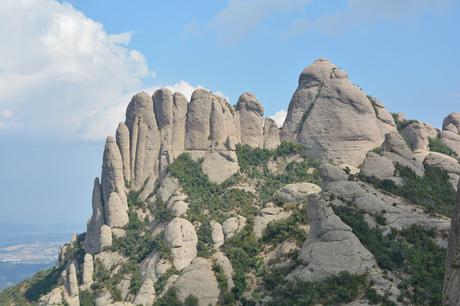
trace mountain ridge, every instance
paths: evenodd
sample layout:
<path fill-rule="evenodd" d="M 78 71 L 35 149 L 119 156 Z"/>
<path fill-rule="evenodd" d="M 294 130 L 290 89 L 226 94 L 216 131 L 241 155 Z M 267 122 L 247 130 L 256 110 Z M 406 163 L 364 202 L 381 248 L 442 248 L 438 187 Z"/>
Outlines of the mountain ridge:
<path fill-rule="evenodd" d="M 127 107 L 125 122 L 118 125 L 115 137 L 108 137 L 104 149 L 101 179 L 95 178 L 92 201 L 93 212 L 85 232 L 61 248 L 58 266 L 6 291 L 1 297 L 7 305 L 36 302 L 40 305 L 301 305 L 327 304 L 368 305 L 422 305 L 424 299 L 430 306 L 442 303 L 442 281 L 450 220 L 456 201 L 455 195 L 460 175 L 460 114 L 454 112 L 445 118 L 442 131 L 420 121 L 404 119 L 403 114 L 391 114 L 382 103 L 352 83 L 344 70 L 324 59 L 319 59 L 303 70 L 290 103 L 285 123 L 280 130 L 272 119 L 264 118 L 263 106 L 252 93 L 243 93 L 234 108 L 223 98 L 202 89 L 195 90 L 189 102 L 182 94 L 159 88 L 151 97 L 144 92 L 135 95 Z M 426 264 L 435 265 L 432 271 L 421 274 L 422 282 L 416 276 Z M 455 299 L 456 292 L 445 291 L 445 301 Z M 455 273 L 457 268 L 447 265 L 447 273 Z"/>

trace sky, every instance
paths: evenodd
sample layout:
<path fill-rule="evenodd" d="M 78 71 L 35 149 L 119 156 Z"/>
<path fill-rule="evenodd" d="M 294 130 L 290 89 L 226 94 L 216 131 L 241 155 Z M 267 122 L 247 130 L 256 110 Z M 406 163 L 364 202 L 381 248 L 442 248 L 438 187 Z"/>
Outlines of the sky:
<path fill-rule="evenodd" d="M 100 174 L 103 148 L 105 137 L 114 134 L 118 122 L 124 120 L 124 112 L 132 94 L 144 90 L 152 94 L 155 89 L 166 86 L 189 97 L 195 88 L 202 87 L 222 95 L 234 105 L 240 94 L 247 91 L 254 93 L 265 107 L 265 115 L 282 122 L 292 94 L 296 90 L 299 73 L 316 58 L 327 58 L 348 72 L 352 81 L 380 100 L 393 112 L 405 112 L 408 118 L 415 118 L 439 127 L 447 114 L 460 109 L 460 0 L 198 0 L 194 1 L 110 0 L 0 0 L 0 129 L 0 222 L 8 223 L 72 225 L 83 231 L 91 212 L 91 192 L 93 179 Z"/>

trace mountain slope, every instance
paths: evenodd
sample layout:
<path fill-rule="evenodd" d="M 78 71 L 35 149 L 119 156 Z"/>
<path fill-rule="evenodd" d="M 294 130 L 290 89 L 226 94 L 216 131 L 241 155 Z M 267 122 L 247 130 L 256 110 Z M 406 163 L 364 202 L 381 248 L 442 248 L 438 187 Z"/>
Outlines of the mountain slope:
<path fill-rule="evenodd" d="M 286 122 L 280 131 L 272 120 L 263 118 L 263 107 L 253 94 L 244 93 L 234 108 L 220 97 L 201 89 L 194 92 L 189 103 L 182 95 L 163 89 L 156 91 L 152 98 L 144 92 L 134 96 L 127 108 L 126 121 L 118 126 L 116 137 L 108 137 L 104 151 L 101 179 L 95 179 L 93 194 L 93 212 L 86 232 L 61 248 L 57 266 L 5 291 L 0 297 L 1 305 L 27 305 L 35 302 L 44 305 L 335 305 L 440 305 L 448 234 L 460 172 L 456 152 L 456 114 L 449 115 L 441 132 L 424 123 L 406 119 L 400 114 L 392 116 L 379 101 L 368 95 L 350 81 L 346 72 L 326 60 L 318 60 L 304 70 L 290 104 Z"/>

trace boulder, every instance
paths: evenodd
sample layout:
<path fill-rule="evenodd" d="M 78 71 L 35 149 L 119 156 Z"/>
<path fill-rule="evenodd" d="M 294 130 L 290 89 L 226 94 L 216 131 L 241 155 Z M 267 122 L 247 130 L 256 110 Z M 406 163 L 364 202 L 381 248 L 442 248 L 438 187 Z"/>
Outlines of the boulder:
<path fill-rule="evenodd" d="M 234 274 L 234 270 L 230 261 L 225 255 L 223 252 L 217 251 L 213 256 L 214 261 L 215 259 L 215 264 L 219 265 L 222 269 L 227 281 L 228 289 L 231 290 L 234 286 L 233 278 Z"/>
<path fill-rule="evenodd" d="M 459 156 L 460 156 L 460 135 L 457 133 L 455 133 L 450 130 L 443 130 L 441 133 L 441 138 L 442 142 L 450 148 Z"/>
<path fill-rule="evenodd" d="M 236 107 L 237 112 L 238 110 L 240 121 L 241 143 L 249 145 L 253 147 L 257 147 L 264 148 L 264 118 L 263 120 L 264 109 L 262 105 L 252 93 L 243 93 L 239 98 Z"/>
<path fill-rule="evenodd" d="M 117 227 L 121 228 L 125 226 L 129 222 L 128 213 L 128 208 L 127 204 L 123 202 L 118 193 L 112 192 L 109 197 L 106 206 L 105 204 L 105 209 L 106 223 L 111 227 Z"/>
<path fill-rule="evenodd" d="M 263 131 L 264 137 L 264 148 L 269 149 L 275 149 L 279 146 L 280 142 L 279 132 L 278 127 L 273 119 L 269 118 L 266 118 L 264 122 L 264 127 Z"/>
<path fill-rule="evenodd" d="M 170 198 L 173 194 L 175 191 L 180 189 L 180 185 L 178 179 L 171 174 L 169 173 L 165 175 L 165 176 L 161 181 L 161 183 L 158 190 L 158 195 L 161 199 L 164 202 L 168 202 Z"/>
<path fill-rule="evenodd" d="M 437 130 L 430 126 L 426 124 L 417 121 L 412 123 L 411 123 L 404 128 L 402 132 L 410 145 L 412 150 L 417 151 L 421 151 L 423 152 L 430 151 L 429 142 L 429 138 L 437 138 Z"/>
<path fill-rule="evenodd" d="M 194 227 L 188 220 L 181 218 L 176 217 L 168 224 L 165 230 L 165 237 L 172 250 L 173 264 L 176 269 L 180 271 L 189 265 L 192 260 L 196 257 L 197 253 L 197 248 L 196 248 L 198 240 L 196 232 Z"/>
<path fill-rule="evenodd" d="M 359 240 L 353 233 L 351 228 L 340 220 L 334 213 L 328 204 L 316 197 L 312 197 L 308 207 L 308 218 L 311 226 L 309 235 L 302 248 L 299 257 L 303 265 L 296 269 L 290 274 L 289 278 L 293 278 L 297 277 L 304 281 L 318 281 L 337 274 L 344 271 L 354 274 L 363 275 L 376 264 L 373 255 L 363 246 Z"/>
<path fill-rule="evenodd" d="M 457 132 L 456 131 L 457 135 L 460 131 L 460 112 L 454 112 L 450 114 L 445 118 L 444 118 L 442 127 L 444 131 L 450 129 L 454 131 L 456 129 L 448 128 L 450 125 L 456 128 Z"/>
<path fill-rule="evenodd" d="M 358 167 L 363 161 L 368 151 L 380 146 L 384 140 L 384 132 L 381 128 L 381 120 L 377 118 L 373 104 L 363 91 L 349 80 L 347 73 L 325 59 L 318 59 L 310 66 L 304 69 L 299 78 L 298 88 L 293 95 L 288 109 L 288 113 L 281 132 L 281 139 L 302 144 L 310 155 L 321 159 L 338 163 L 343 163 Z"/>
<path fill-rule="evenodd" d="M 457 159 L 454 158 L 441 153 L 435 152 L 430 152 L 426 157 L 423 163 L 426 165 L 436 167 L 441 169 L 447 172 L 451 178 L 451 182 L 454 188 L 457 188 L 458 183 L 460 175 L 460 165 Z"/>
<path fill-rule="evenodd" d="M 87 232 L 85 236 L 85 248 L 86 252 L 93 254 L 101 251 L 100 239 L 100 235 L 101 227 L 105 221 L 104 216 L 104 212 L 101 187 L 98 178 L 95 178 L 92 196 L 92 215 L 90 220 L 87 226 Z"/>
<path fill-rule="evenodd" d="M 139 291 L 134 300 L 134 305 L 151 305 L 154 300 L 155 300 L 156 296 L 154 286 L 154 284 L 152 280 L 147 278 L 143 282 Z"/>
<path fill-rule="evenodd" d="M 210 181 L 217 183 L 221 183 L 232 176 L 234 174 L 239 171 L 239 167 L 238 162 L 229 160 L 223 156 L 218 152 L 209 152 L 204 155 L 202 164 L 202 168 L 204 173 L 209 177 Z"/>
<path fill-rule="evenodd" d="M 246 218 L 242 216 L 238 215 L 239 216 L 228 218 L 230 219 L 225 220 L 223 224 L 222 225 L 223 232 L 225 237 L 225 239 L 229 239 L 242 230 L 246 224 Z"/>
<path fill-rule="evenodd" d="M 112 231 L 110 227 L 104 224 L 104 225 L 101 226 L 100 230 L 99 243 L 100 247 L 100 251 L 102 251 L 104 248 L 109 247 L 112 245 Z"/>
<path fill-rule="evenodd" d="M 212 240 L 216 249 L 223 245 L 224 241 L 224 235 L 222 227 L 222 225 L 218 222 L 214 220 L 211 220 L 210 222 L 211 230 L 211 234 Z"/>
<path fill-rule="evenodd" d="M 263 208 L 260 212 L 254 219 L 254 233 L 257 238 L 261 238 L 267 226 L 270 222 L 275 221 L 286 219 L 293 213 L 287 209 L 286 212 L 283 208 L 275 206 L 269 202 L 271 205 L 267 205 L 267 207 Z"/>
<path fill-rule="evenodd" d="M 410 169 L 415 172 L 416 175 L 420 176 L 424 176 L 424 168 L 422 162 L 417 160 L 404 139 L 398 132 L 393 132 L 385 135 L 385 140 L 381 148 L 383 151 L 383 156 L 392 161 Z"/>
<path fill-rule="evenodd" d="M 179 277 L 175 282 L 173 286 L 176 290 L 178 299 L 183 303 L 190 294 L 198 298 L 200 306 L 216 305 L 218 301 L 220 292 L 217 281 L 213 271 L 211 263 L 207 260 L 203 258 L 198 257 L 193 260 L 189 266 L 184 269 Z"/>
<path fill-rule="evenodd" d="M 322 163 L 319 168 L 319 173 L 323 181 L 327 184 L 334 181 L 348 180 L 348 174 L 340 168 L 331 164 L 327 163 Z"/>
<path fill-rule="evenodd" d="M 366 176 L 370 177 L 374 177 L 380 180 L 387 179 L 395 175 L 395 167 L 392 161 L 389 159 L 376 153 L 371 151 L 367 155 L 365 159 L 361 168 L 360 173 Z"/>
<path fill-rule="evenodd" d="M 321 192 L 321 188 L 315 184 L 304 182 L 300 183 L 294 183 L 286 185 L 279 190 L 275 194 L 275 198 L 285 203 L 300 203 L 308 200 L 309 196 L 313 194 L 317 194 Z"/>
<path fill-rule="evenodd" d="M 174 192 L 174 193 L 170 198 L 167 203 L 167 208 L 171 210 L 177 218 L 178 217 L 182 216 L 187 213 L 188 207 L 189 205 L 187 201 L 186 202 L 187 198 L 188 197 L 178 190 Z"/>
<path fill-rule="evenodd" d="M 86 255 L 85 253 L 84 260 L 82 270 L 82 290 L 89 289 L 93 281 L 94 266 L 93 257 L 92 255 L 87 253 Z"/>
<path fill-rule="evenodd" d="M 78 296 L 79 292 L 78 280 L 77 279 L 75 264 L 71 263 L 67 269 L 66 272 L 66 276 L 64 284 L 67 293 L 69 297 L 74 297 Z"/>

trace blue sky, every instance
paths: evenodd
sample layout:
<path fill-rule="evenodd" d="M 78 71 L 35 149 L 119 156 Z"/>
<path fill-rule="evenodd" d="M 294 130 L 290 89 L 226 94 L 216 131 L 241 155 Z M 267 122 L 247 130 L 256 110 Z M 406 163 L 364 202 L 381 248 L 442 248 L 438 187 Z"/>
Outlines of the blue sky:
<path fill-rule="evenodd" d="M 316 58 L 326 57 L 349 72 L 350 78 L 367 92 L 379 98 L 393 112 L 403 111 L 410 117 L 438 126 L 449 112 L 460 111 L 460 0 L 210 0 L 206 1 L 90 0 L 59 1 L 55 0 L 5 0 L 0 3 L 0 37 L 4 37 L 0 46 L 0 222 L 31 223 L 71 223 L 82 229 L 90 213 L 91 186 L 94 176 L 99 176 L 104 136 L 113 134 L 132 93 L 145 89 L 150 92 L 163 85 L 189 94 L 198 86 L 222 93 L 233 105 L 242 92 L 251 91 L 262 101 L 269 116 L 287 108 L 301 70 Z"/>

